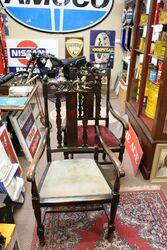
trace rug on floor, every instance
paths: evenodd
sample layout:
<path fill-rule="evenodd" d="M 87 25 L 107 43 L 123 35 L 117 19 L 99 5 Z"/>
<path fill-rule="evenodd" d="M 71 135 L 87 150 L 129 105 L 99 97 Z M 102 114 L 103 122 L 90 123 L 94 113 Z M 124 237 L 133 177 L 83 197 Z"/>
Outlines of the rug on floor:
<path fill-rule="evenodd" d="M 103 211 L 99 212 L 88 212 L 80 213 L 82 212 L 75 213 L 47 214 L 45 220 L 45 231 L 46 245 L 44 249 L 55 250 L 104 250 L 102 249 L 115 250 L 119 249 L 126 250 L 149 250 L 153 249 L 162 250 L 167 249 L 167 201 L 161 190 L 156 191 L 146 191 L 126 192 L 122 192 L 120 196 L 120 203 L 117 211 L 116 224 L 116 230 L 111 244 L 105 238 L 107 231 L 107 219 Z M 31 248 L 31 250 L 40 250 L 35 228 Z"/>

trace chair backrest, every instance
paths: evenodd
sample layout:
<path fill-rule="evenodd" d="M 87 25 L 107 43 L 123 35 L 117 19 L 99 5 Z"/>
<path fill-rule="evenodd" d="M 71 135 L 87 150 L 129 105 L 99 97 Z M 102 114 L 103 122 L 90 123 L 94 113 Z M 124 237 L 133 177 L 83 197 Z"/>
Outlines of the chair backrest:
<path fill-rule="evenodd" d="M 96 74 L 90 70 L 88 70 L 88 71 L 85 78 L 86 78 L 86 81 L 95 81 L 95 76 L 96 78 L 98 73 L 98 78 L 99 82 L 98 87 L 98 97 L 97 101 L 96 98 L 95 93 L 89 93 L 87 94 L 88 110 L 88 119 L 91 120 L 95 120 L 96 114 L 96 105 L 99 110 L 99 120 L 101 120 L 105 121 L 105 125 L 108 126 L 109 124 L 109 113 L 108 104 L 110 97 L 110 82 L 111 76 L 110 78 L 111 72 L 110 68 L 104 68 L 106 69 L 101 69 L 96 71 Z M 82 99 L 80 96 L 78 99 L 78 119 L 81 120 L 82 120 Z"/>
<path fill-rule="evenodd" d="M 96 73 L 93 81 L 82 82 L 78 80 L 79 81 L 62 82 L 57 85 L 50 83 L 45 79 L 43 88 L 44 102 L 45 113 L 46 121 L 46 125 L 48 128 L 49 134 L 47 142 L 47 151 L 48 161 L 51 161 L 51 153 L 58 152 L 69 152 L 69 148 L 71 152 L 82 151 L 87 145 L 87 132 L 88 120 L 90 117 L 89 109 L 90 107 L 90 96 L 93 96 L 94 101 L 95 105 L 95 114 L 94 118 L 95 124 L 98 124 L 98 117 L 100 117 L 100 107 L 99 103 L 100 97 L 101 79 L 97 73 Z M 49 125 L 50 121 L 49 120 L 49 99 L 51 96 L 55 98 L 56 121 L 54 126 L 52 130 L 50 130 Z M 83 138 L 83 144 L 80 148 L 77 146 L 78 134 L 78 116 L 82 122 L 83 130 L 82 136 Z M 65 105 L 65 128 L 63 131 L 63 122 L 61 110 Z M 57 147 L 51 148 L 50 141 L 51 137 L 57 141 Z M 64 132 L 66 135 L 66 140 L 65 142 L 63 136 Z M 56 132 L 56 136 L 53 132 L 54 129 Z"/>

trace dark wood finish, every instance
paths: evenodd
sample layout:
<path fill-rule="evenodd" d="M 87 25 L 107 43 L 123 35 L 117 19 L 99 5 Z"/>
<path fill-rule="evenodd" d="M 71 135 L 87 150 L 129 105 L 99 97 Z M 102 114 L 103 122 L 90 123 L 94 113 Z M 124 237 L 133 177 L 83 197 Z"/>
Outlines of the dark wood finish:
<path fill-rule="evenodd" d="M 148 72 L 148 68 L 150 60 L 149 53 L 150 53 L 152 37 L 153 29 L 152 25 L 153 25 L 155 13 L 156 6 L 156 2 L 157 1 L 153 0 L 152 1 L 150 12 L 151 13 L 148 17 L 147 34 L 146 38 L 145 47 L 143 63 L 142 71 L 141 76 L 140 88 L 139 93 L 139 106 L 138 115 L 140 115 L 142 111 L 143 105 L 144 96 L 146 83 L 147 76 Z"/>
<path fill-rule="evenodd" d="M 147 28 L 147 34 L 145 48 L 144 53 L 143 66 L 141 76 L 140 86 L 139 93 L 139 97 L 137 101 L 135 99 L 134 93 L 136 89 L 137 80 L 134 78 L 134 74 L 137 56 L 138 50 L 139 27 L 140 9 L 140 5 L 143 1 L 138 0 L 136 7 L 136 15 L 135 26 L 137 30 L 134 30 L 133 35 L 133 41 L 134 41 L 132 49 L 129 78 L 127 96 L 126 107 L 126 111 L 129 116 L 129 120 L 136 132 L 139 137 L 144 154 L 142 161 L 140 165 L 140 169 L 145 179 L 149 179 L 152 167 L 155 150 L 157 143 L 167 143 L 167 133 L 165 132 L 167 109 L 167 102 L 166 98 L 167 94 L 167 84 L 166 86 L 167 78 L 167 49 L 163 60 L 164 64 L 159 91 L 156 111 L 154 120 L 150 118 L 145 115 L 145 108 L 143 107 L 143 103 L 144 97 L 149 64 L 153 55 L 150 54 L 151 42 L 153 30 L 153 24 L 156 6 L 156 0 L 152 0 L 151 2 L 148 21 Z M 162 60 L 162 57 L 157 59 Z"/>
<path fill-rule="evenodd" d="M 126 106 L 126 110 L 129 118 L 129 120 L 138 137 L 142 148 L 144 153 L 141 164 L 140 165 L 140 169 L 145 179 L 149 179 L 151 172 L 151 171 L 153 160 L 155 149 L 156 143 L 151 137 L 149 131 L 148 131 L 141 126 L 142 125 L 142 121 L 136 116 L 132 110 L 130 104 L 129 107 L 127 102 Z"/>
<path fill-rule="evenodd" d="M 41 198 L 39 193 L 47 174 L 52 159 L 51 155 L 54 153 L 59 153 L 76 152 L 81 150 L 84 151 L 87 143 L 87 124 L 89 113 L 87 94 L 92 94 L 98 97 L 96 94 L 96 82 L 84 83 L 81 87 L 80 83 L 76 83 L 75 88 L 70 81 L 70 83 L 63 83 L 58 86 L 48 84 L 47 79 L 44 79 L 44 91 L 45 117 L 45 123 L 47 128 L 32 162 L 31 162 L 27 176 L 27 180 L 31 183 L 32 203 L 37 224 L 37 232 L 41 246 L 45 245 L 44 226 L 41 217 L 41 207 L 52 207 L 73 206 L 66 212 L 75 211 L 76 206 L 80 206 L 82 208 L 77 211 L 101 210 L 103 208 L 106 212 L 104 204 L 105 205 L 109 203 L 111 207 L 108 224 L 108 239 L 111 240 L 115 226 L 115 217 L 119 200 L 120 178 L 125 175 L 122 164 L 113 152 L 106 145 L 100 133 L 98 122 L 96 122 L 97 138 L 98 143 L 101 147 L 108 158 L 108 163 L 115 171 L 115 180 L 113 185 L 109 182 L 107 177 L 104 174 L 104 177 L 111 190 L 111 197 L 97 196 L 93 198 L 88 196 L 87 200 L 83 197 L 84 200 L 74 201 L 69 202 L 65 201 L 58 202 L 56 197 L 48 198 Z M 58 141 L 57 148 L 52 149 L 52 146 L 50 142 L 50 134 L 48 101 L 50 93 L 55 95 L 57 101 L 56 108 L 57 116 L 56 125 L 57 129 L 53 126 L 52 130 L 55 129 L 55 134 L 56 132 Z M 72 136 L 74 136 L 77 129 L 77 120 L 78 116 L 77 111 L 77 97 L 78 95 L 82 96 L 82 115 L 84 131 L 83 136 L 84 145 L 82 147 L 78 148 L 73 137 L 73 143 L 76 144 L 72 146 L 68 144 L 68 136 L 70 133 L 70 141 Z M 67 143 L 60 142 L 62 137 L 61 120 L 60 112 L 61 110 L 62 102 L 59 102 L 59 98 L 62 93 L 65 97 L 66 105 L 66 129 L 66 133 Z M 38 186 L 36 184 L 36 172 L 38 163 L 44 151 L 46 145 L 47 161 L 45 170 Z M 94 160 L 102 174 L 104 173 L 98 160 L 99 151 L 97 145 L 91 149 L 94 151 Z M 49 212 L 61 212 L 56 210 L 46 211 Z M 56 188 L 56 182 L 52 189 Z M 96 120 L 99 115 L 95 115 Z M 110 180 L 111 176 L 109 176 Z"/>
<path fill-rule="evenodd" d="M 93 106 L 94 100 L 94 94 L 90 93 L 89 93 L 87 97 L 88 101 L 89 101 L 88 110 L 88 117 L 93 117 L 94 111 L 93 109 L 94 105 Z"/>
<path fill-rule="evenodd" d="M 10 86 L 6 84 L 2 85 L 0 87 L 0 95 L 9 95 L 9 90 Z"/>
<path fill-rule="evenodd" d="M 155 118 L 153 124 L 152 135 L 153 133 L 153 138 L 158 139 L 165 140 L 167 143 L 167 134 L 161 132 L 164 130 L 164 129 L 167 112 L 167 49 L 166 49 L 164 61 L 164 69 L 162 73 L 162 76 L 159 90 L 159 94 L 157 104 L 157 108 Z"/>
<path fill-rule="evenodd" d="M 88 143 L 88 136 L 89 136 L 87 132 L 88 119 L 89 113 L 89 103 L 90 105 L 89 99 L 88 99 L 86 94 L 84 94 L 83 97 L 83 117 L 82 121 L 83 125 L 83 145 L 81 146 L 86 147 L 87 147 Z M 76 122 L 77 120 L 77 115 L 76 117 Z M 91 96 L 89 95 L 88 95 L 89 97 Z M 77 131 L 77 126 L 76 129 Z M 75 146 L 77 145 L 76 143 Z"/>
<path fill-rule="evenodd" d="M 74 94 L 72 93 L 66 97 L 66 130 L 67 139 L 66 137 L 67 145 L 68 147 L 69 143 L 69 141 L 71 146 L 75 146 L 77 141 L 77 119 L 76 121 L 77 113 L 77 93 Z"/>
<path fill-rule="evenodd" d="M 144 121 L 144 126 L 146 127 L 145 130 L 146 130 L 150 129 L 149 130 L 148 134 L 150 134 L 151 131 L 153 126 L 153 121 L 152 119 L 147 117 L 144 112 L 146 110 L 142 110 L 142 114 L 140 115 L 140 119 Z M 128 104 L 128 106 L 130 109 L 134 108 L 134 111 L 131 112 L 136 112 L 137 115 L 139 104 L 139 103 L 135 101 L 131 101 L 130 103 L 130 107 Z"/>
<path fill-rule="evenodd" d="M 129 86 L 127 90 L 127 101 L 131 100 L 130 99 L 131 93 L 132 80 L 134 77 L 134 71 L 135 73 L 134 65 L 136 61 L 137 53 L 135 50 L 138 43 L 139 35 L 139 27 L 140 19 L 141 15 L 140 10 L 142 6 L 142 2 L 141 0 L 137 0 L 135 11 L 135 18 L 133 32 L 132 42 L 131 57 L 131 61 L 129 71 L 129 75 L 128 86 Z"/>
<path fill-rule="evenodd" d="M 78 117 L 78 121 L 82 122 L 83 130 L 83 142 L 84 150 L 77 151 L 76 154 L 80 153 L 93 152 L 92 147 L 92 142 L 93 141 L 89 142 L 89 137 L 91 137 L 92 130 L 87 134 L 86 128 L 87 126 L 87 120 L 97 125 L 101 125 L 101 121 L 103 121 L 103 127 L 106 127 L 109 132 L 109 113 L 117 119 L 121 124 L 123 128 L 122 134 L 120 139 L 119 137 L 119 145 L 114 145 L 112 139 L 114 138 L 110 138 L 110 143 L 108 144 L 113 151 L 119 153 L 119 160 L 122 161 L 125 147 L 125 133 L 128 128 L 127 123 L 119 115 L 115 113 L 112 107 L 110 100 L 110 77 L 111 73 L 109 68 L 101 70 L 97 70 L 90 74 L 91 75 L 90 79 L 95 83 L 95 88 L 93 93 L 87 93 L 81 97 L 81 93 L 77 98 L 78 104 L 78 112 L 77 110 Z M 77 137 L 77 131 L 74 136 L 74 134 L 71 130 L 70 135 L 67 136 L 68 132 L 66 132 L 67 126 L 64 129 L 64 142 L 69 146 L 74 146 L 78 144 Z M 104 90 L 104 86 L 102 86 L 102 78 L 104 75 L 107 76 L 107 84 Z M 103 111 L 105 108 L 105 112 L 102 113 L 102 89 L 103 91 Z M 88 117 L 83 117 L 85 113 Z M 93 142 L 96 143 L 95 137 Z M 70 116 L 72 120 L 72 112 Z M 78 127 L 81 127 L 80 122 Z M 69 107 L 72 106 L 68 103 Z M 105 158 L 105 155 L 102 157 Z M 105 73 L 102 71 L 106 71 Z"/>
<path fill-rule="evenodd" d="M 61 106 L 60 95 L 57 95 L 56 102 L 55 107 L 56 105 L 57 118 L 56 116 L 57 131 L 57 136 L 58 148 L 61 148 L 62 146 L 62 135 L 61 130 L 62 126 L 61 111 Z"/>

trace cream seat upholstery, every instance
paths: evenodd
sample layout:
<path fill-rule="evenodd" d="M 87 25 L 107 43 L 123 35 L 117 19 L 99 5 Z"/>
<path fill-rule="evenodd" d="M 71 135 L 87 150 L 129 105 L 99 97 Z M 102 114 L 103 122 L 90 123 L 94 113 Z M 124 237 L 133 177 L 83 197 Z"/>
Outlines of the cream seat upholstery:
<path fill-rule="evenodd" d="M 66 160 L 59 160 L 51 162 L 51 164 L 48 171 L 41 189 L 40 192 L 40 197 L 41 201 L 48 198 L 51 203 L 54 196 L 54 201 L 58 202 L 78 201 L 83 200 L 87 201 L 92 200 L 111 199 L 112 195 L 111 193 L 111 189 L 107 183 L 101 172 L 93 159 L 70 159 Z"/>

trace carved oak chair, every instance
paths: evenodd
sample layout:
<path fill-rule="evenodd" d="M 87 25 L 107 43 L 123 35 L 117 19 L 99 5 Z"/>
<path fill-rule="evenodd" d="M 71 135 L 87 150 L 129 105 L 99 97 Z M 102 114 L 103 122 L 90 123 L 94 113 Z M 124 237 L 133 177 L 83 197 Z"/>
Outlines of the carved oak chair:
<path fill-rule="evenodd" d="M 32 203 L 37 224 L 37 232 L 41 246 L 45 245 L 44 226 L 41 216 L 41 208 L 45 207 L 46 208 L 52 207 L 54 212 L 61 211 L 56 209 L 63 206 L 67 207 L 68 206 L 72 207 L 72 211 L 95 210 L 95 204 L 97 210 L 105 210 L 108 220 L 108 239 L 111 240 L 113 232 L 115 228 L 114 222 L 119 198 L 120 178 L 124 176 L 125 174 L 121 163 L 115 155 L 104 142 L 100 134 L 100 130 L 98 126 L 98 120 L 95 121 L 96 124 L 97 144 L 94 148 L 94 157 L 83 159 L 59 159 L 60 153 L 71 152 L 81 152 L 85 150 L 87 143 L 87 129 L 88 111 L 87 94 L 94 93 L 97 99 L 97 82 L 82 83 L 78 82 L 71 82 L 63 83 L 58 86 L 52 85 L 47 82 L 46 78 L 43 87 L 46 122 L 47 128 L 39 148 L 36 153 L 34 158 L 29 167 L 27 179 L 31 183 Z M 83 122 L 83 145 L 79 147 L 76 147 L 77 130 L 77 98 L 80 98 L 80 94 L 82 96 Z M 98 158 L 98 145 L 103 148 L 103 152 L 107 155 L 109 166 L 114 169 L 115 173 L 114 183 L 111 184 L 109 180 L 110 176 L 106 177 L 103 172 L 102 167 Z M 65 97 L 66 107 L 66 123 L 68 128 L 67 133 L 69 133 L 71 138 L 70 145 L 64 145 L 63 141 L 61 113 L 61 107 L 62 105 L 61 98 L 62 93 Z M 55 107 L 57 112 L 56 129 L 54 125 L 50 131 L 49 122 L 49 118 L 48 99 L 50 94 L 55 95 L 56 99 Z M 39 161 L 45 149 L 46 145 L 47 161 L 44 173 L 38 186 L 36 182 L 36 172 Z M 106 204 L 110 204 L 110 211 L 106 211 Z M 57 141 L 57 146 L 52 145 L 53 141 Z M 57 160 L 53 160 L 53 154 L 55 159 Z M 47 210 L 44 212 L 52 212 Z"/>
<path fill-rule="evenodd" d="M 96 81 L 98 87 L 96 95 L 99 97 L 95 98 L 95 93 L 87 93 L 86 99 L 88 110 L 87 109 L 88 115 L 87 138 L 87 147 L 84 152 L 93 152 L 95 144 L 95 130 L 94 128 L 95 120 L 98 119 L 99 128 L 104 141 L 111 150 L 115 152 L 119 153 L 119 159 L 122 163 L 125 146 L 125 136 L 128 129 L 128 123 L 117 114 L 112 107 L 110 99 L 110 77 L 111 73 L 109 68 L 99 69 L 93 70 L 89 68 L 86 73 L 83 74 L 86 75 L 87 81 Z M 114 135 L 109 127 L 109 118 L 110 116 L 115 118 L 122 126 L 122 133 L 120 138 L 118 138 Z M 78 137 L 76 141 L 76 146 L 81 146 L 84 144 L 83 137 L 83 127 L 82 123 L 78 123 L 77 132 Z M 65 125 L 64 130 L 65 135 L 64 136 L 65 144 L 69 145 L 73 145 L 73 137 L 71 138 L 69 132 L 68 134 L 69 127 Z M 81 95 L 79 95 L 78 102 L 78 107 L 77 116 L 79 121 L 82 121 L 83 117 L 82 102 L 83 100 Z M 103 80 L 107 78 L 105 87 L 102 90 Z M 67 152 L 65 155 L 67 159 L 69 156 Z M 98 110 L 98 115 L 96 118 L 96 110 Z M 105 159 L 105 153 L 102 158 Z M 82 71 L 81 73 L 81 78 L 82 76 Z"/>

